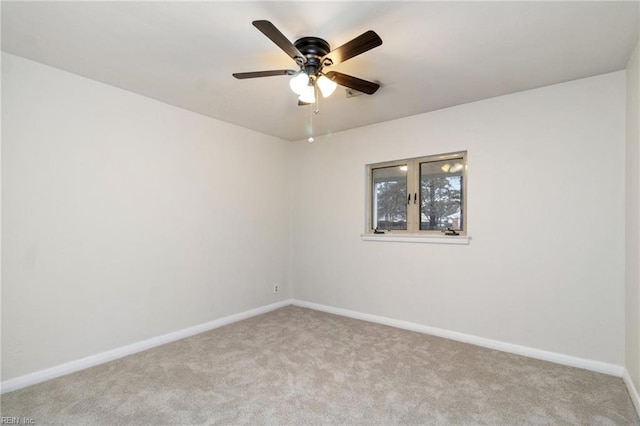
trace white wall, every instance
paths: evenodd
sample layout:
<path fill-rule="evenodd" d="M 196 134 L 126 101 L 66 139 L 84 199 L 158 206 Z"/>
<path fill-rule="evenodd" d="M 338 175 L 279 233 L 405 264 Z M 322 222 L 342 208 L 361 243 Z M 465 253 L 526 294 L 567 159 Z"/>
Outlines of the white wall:
<path fill-rule="evenodd" d="M 315 144 L 299 143 L 293 148 L 295 165 L 292 255 L 292 280 L 295 298 L 583 358 L 622 365 L 624 350 L 624 197 L 625 71 L 614 73 L 505 96 L 317 138 Z M 472 240 L 469 246 L 398 243 L 363 242 L 365 164 L 468 149 L 468 230 Z"/>
<path fill-rule="evenodd" d="M 639 124 L 640 114 L 640 69 L 639 60 L 640 40 L 628 63 L 627 71 L 626 150 L 625 154 L 626 168 L 626 226 L 625 230 L 626 240 L 625 254 L 626 262 L 626 317 L 625 366 L 634 384 L 636 389 L 640 391 L 640 171 L 640 128 Z"/>
<path fill-rule="evenodd" d="M 288 143 L 4 53 L 2 57 L 2 247 L 2 380 L 8 379 L 291 297 L 287 280 L 289 235 Z M 273 294 L 273 283 L 282 284 L 284 292 Z"/>
<path fill-rule="evenodd" d="M 2 381 L 290 297 L 619 365 L 624 363 L 624 226 L 625 72 L 620 72 L 496 98 L 319 138 L 314 144 L 286 142 L 211 119 L 3 53 L 2 136 Z M 469 151 L 469 246 L 364 242 L 359 239 L 364 227 L 364 166 L 368 163 L 461 150 Z M 285 290 L 276 297 L 271 288 L 277 281 Z"/>

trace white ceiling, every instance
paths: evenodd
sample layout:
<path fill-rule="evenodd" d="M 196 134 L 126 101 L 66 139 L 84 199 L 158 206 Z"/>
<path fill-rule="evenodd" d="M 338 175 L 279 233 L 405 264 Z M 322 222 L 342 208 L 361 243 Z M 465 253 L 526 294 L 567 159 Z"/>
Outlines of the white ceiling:
<path fill-rule="evenodd" d="M 180 2 L 2 2 L 2 50 L 221 120 L 289 140 L 303 139 L 309 135 L 310 107 L 297 107 L 297 98 L 289 89 L 287 76 L 237 80 L 230 75 L 234 72 L 295 68 L 295 63 L 250 23 L 262 18 L 273 22 L 291 41 L 303 36 L 320 36 L 335 48 L 371 28 L 381 36 L 383 45 L 332 68 L 365 79 L 382 83 L 376 94 L 347 98 L 344 88 L 320 103 L 321 114 L 314 116 L 314 135 L 320 135 L 528 89 L 623 69 L 638 39 L 638 2 Z"/>

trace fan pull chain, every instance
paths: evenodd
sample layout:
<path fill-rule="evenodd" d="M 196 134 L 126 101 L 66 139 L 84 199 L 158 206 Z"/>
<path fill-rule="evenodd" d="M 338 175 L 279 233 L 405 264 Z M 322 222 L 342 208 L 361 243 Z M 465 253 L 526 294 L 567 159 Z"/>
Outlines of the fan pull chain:
<path fill-rule="evenodd" d="M 310 122 L 309 130 L 310 132 L 310 136 L 307 141 L 310 143 L 312 143 L 314 142 L 313 133 L 313 108 L 314 107 L 310 106 L 310 118 L 309 116 Z"/>
<path fill-rule="evenodd" d="M 319 106 L 319 102 L 320 98 L 318 89 L 317 85 L 314 85 L 314 92 L 316 102 L 315 103 L 315 107 L 314 114 L 318 115 L 320 113 Z"/>
<path fill-rule="evenodd" d="M 314 84 L 315 107 L 315 110 L 314 108 L 314 104 L 310 105 L 310 132 L 311 136 L 306 140 L 310 143 L 314 143 L 313 130 L 313 114 L 317 115 L 320 113 L 319 108 L 319 99 L 317 86 Z"/>

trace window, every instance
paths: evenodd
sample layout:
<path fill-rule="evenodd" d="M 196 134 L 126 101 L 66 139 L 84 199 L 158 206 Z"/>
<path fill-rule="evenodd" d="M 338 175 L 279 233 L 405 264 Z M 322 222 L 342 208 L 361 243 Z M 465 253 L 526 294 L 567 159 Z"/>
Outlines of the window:
<path fill-rule="evenodd" d="M 456 153 L 424 157 L 373 164 L 367 166 L 368 181 L 367 185 L 368 215 L 367 233 L 378 231 L 413 233 L 440 233 L 449 229 L 455 230 L 462 235 L 466 235 L 466 151 Z"/>

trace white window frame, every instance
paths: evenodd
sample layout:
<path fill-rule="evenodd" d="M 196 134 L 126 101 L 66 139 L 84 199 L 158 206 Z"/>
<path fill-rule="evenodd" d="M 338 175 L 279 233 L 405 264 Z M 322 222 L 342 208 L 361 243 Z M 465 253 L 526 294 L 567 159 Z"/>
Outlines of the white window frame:
<path fill-rule="evenodd" d="M 457 231 L 460 236 L 467 236 L 469 215 L 467 207 L 468 191 L 467 166 L 467 151 L 460 151 L 451 153 L 441 154 L 375 163 L 366 165 L 366 215 L 365 232 L 362 236 L 377 236 L 381 234 L 374 234 L 373 221 L 373 171 L 382 168 L 407 165 L 407 194 L 413 199 L 420 191 L 420 163 L 460 159 L 463 165 L 462 174 L 462 224 L 461 229 Z M 383 233 L 410 238 L 404 240 L 411 241 L 411 236 L 445 236 L 441 230 L 420 230 L 420 204 L 412 202 L 407 205 L 407 230 L 387 230 Z"/>

